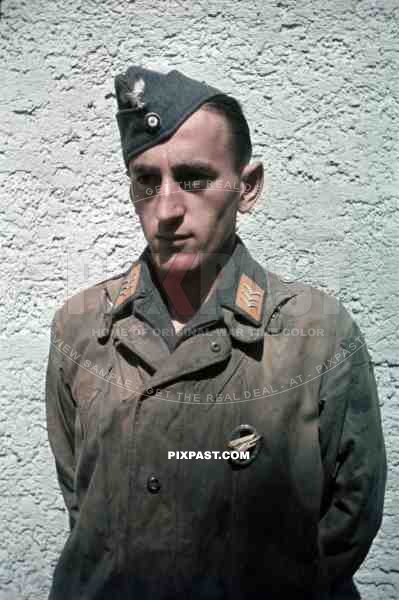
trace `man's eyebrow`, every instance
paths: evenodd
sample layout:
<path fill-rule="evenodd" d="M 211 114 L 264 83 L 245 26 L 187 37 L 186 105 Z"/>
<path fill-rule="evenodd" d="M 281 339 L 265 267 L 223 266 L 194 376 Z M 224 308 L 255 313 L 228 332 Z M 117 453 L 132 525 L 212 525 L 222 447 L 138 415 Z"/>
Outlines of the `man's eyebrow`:
<path fill-rule="evenodd" d="M 210 176 L 217 176 L 218 172 L 216 168 L 210 164 L 204 161 L 195 160 L 191 161 L 187 161 L 178 163 L 171 168 L 174 173 L 180 173 L 186 171 L 198 171 L 206 174 Z M 130 168 L 130 173 L 141 174 L 159 174 L 160 171 L 159 168 L 151 165 L 147 165 L 144 163 L 134 163 Z"/>
<path fill-rule="evenodd" d="M 135 174 L 142 173 L 159 173 L 159 169 L 150 165 L 143 164 L 139 163 L 131 165 L 129 168 L 130 173 L 137 173 Z"/>

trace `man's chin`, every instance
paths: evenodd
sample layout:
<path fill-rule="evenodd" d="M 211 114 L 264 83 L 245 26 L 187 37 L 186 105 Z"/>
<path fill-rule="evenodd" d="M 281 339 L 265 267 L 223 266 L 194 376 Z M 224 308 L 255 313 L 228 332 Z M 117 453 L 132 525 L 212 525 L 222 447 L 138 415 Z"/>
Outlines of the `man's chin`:
<path fill-rule="evenodd" d="M 186 274 L 188 271 L 192 272 L 198 269 L 201 263 L 201 257 L 200 253 L 196 253 L 176 252 L 167 257 L 162 257 L 158 255 L 153 258 L 156 269 L 161 273 L 179 276 Z"/>

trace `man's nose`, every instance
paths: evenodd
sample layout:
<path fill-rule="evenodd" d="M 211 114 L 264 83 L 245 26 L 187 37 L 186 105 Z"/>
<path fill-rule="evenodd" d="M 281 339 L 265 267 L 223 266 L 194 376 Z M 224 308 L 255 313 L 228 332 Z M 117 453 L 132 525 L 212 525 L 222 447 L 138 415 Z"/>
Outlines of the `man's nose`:
<path fill-rule="evenodd" d="M 162 181 L 159 191 L 157 194 L 157 217 L 159 222 L 171 221 L 180 219 L 185 215 L 185 210 L 182 190 L 178 183 L 174 181 L 174 179 L 170 177 L 165 177 Z"/>

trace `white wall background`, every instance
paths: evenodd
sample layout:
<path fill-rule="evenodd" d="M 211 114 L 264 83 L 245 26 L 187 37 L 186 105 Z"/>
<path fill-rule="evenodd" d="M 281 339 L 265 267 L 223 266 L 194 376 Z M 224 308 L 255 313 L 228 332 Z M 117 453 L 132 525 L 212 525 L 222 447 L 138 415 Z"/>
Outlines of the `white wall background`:
<path fill-rule="evenodd" d="M 72 293 L 125 269 L 143 247 L 143 238 L 129 201 L 115 118 L 112 77 L 132 63 L 159 69 L 177 68 L 234 94 L 243 102 L 251 126 L 256 158 L 263 159 L 268 176 L 261 206 L 240 225 L 240 233 L 257 259 L 271 269 L 322 287 L 339 296 L 357 319 L 368 341 L 378 380 L 389 462 L 388 486 L 383 527 L 356 579 L 365 600 L 397 600 L 399 596 L 399 433 L 398 269 L 398 226 L 399 0 L 272 0 L 160 0 L 25 0 L 6 0 L 1 3 L 1 74 L 0 167 L 2 248 L 0 266 L 1 305 L 0 486 L 0 600 L 46 599 L 53 567 L 65 540 L 67 525 L 46 436 L 43 387 L 49 340 L 49 323 L 56 308 Z"/>

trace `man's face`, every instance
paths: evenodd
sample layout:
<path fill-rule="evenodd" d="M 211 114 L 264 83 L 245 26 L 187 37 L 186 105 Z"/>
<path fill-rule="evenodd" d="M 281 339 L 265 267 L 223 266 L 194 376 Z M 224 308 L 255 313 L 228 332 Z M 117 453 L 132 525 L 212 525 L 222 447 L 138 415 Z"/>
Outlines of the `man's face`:
<path fill-rule="evenodd" d="M 244 185 L 239 174 L 235 171 L 228 124 L 224 116 L 200 108 L 183 123 L 171 138 L 149 149 L 130 161 L 129 168 L 132 179 L 132 188 L 135 210 L 138 215 L 156 267 L 161 274 L 193 271 L 208 261 L 212 254 L 220 252 L 226 241 L 231 240 L 235 230 L 237 210 Z"/>

